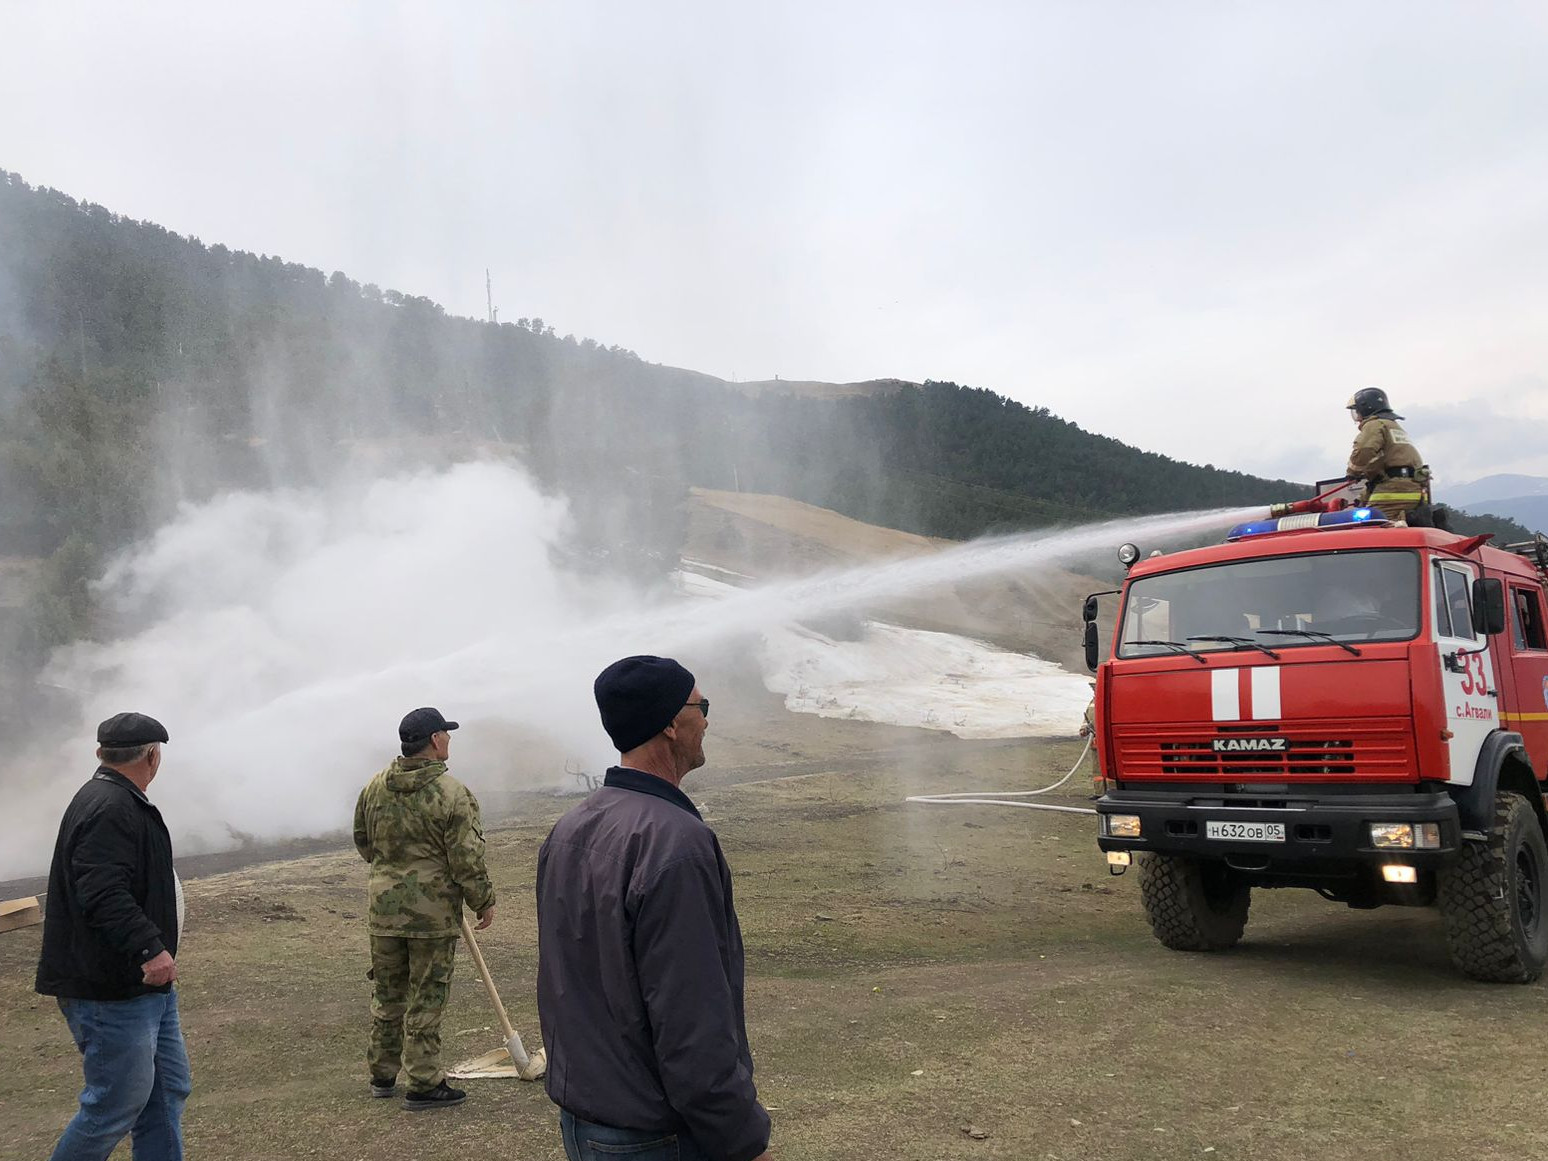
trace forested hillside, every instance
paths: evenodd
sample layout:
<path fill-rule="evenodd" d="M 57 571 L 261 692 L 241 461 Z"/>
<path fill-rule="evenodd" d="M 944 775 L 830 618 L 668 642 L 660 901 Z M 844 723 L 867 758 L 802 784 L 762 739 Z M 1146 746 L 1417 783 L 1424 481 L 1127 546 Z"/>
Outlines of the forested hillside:
<path fill-rule="evenodd" d="M 116 215 L 0 173 L 0 557 L 43 559 L 29 605 L 9 617 L 10 671 L 37 661 L 54 645 L 93 629 L 89 581 L 108 554 L 158 525 L 180 500 L 201 498 L 226 487 L 313 483 L 349 462 L 421 464 L 498 448 L 521 458 L 544 487 L 567 495 L 576 514 L 575 552 L 622 571 L 658 569 L 674 559 L 683 528 L 679 502 L 689 484 L 779 493 L 888 526 L 949 538 L 1124 514 L 1264 502 L 1306 493 L 1295 485 L 1182 463 L 1126 446 L 986 391 L 940 382 L 836 399 L 738 390 L 714 377 L 644 362 L 633 352 L 564 334 L 540 318 L 497 324 L 448 315 L 434 302 L 269 257 L 237 252 Z"/>

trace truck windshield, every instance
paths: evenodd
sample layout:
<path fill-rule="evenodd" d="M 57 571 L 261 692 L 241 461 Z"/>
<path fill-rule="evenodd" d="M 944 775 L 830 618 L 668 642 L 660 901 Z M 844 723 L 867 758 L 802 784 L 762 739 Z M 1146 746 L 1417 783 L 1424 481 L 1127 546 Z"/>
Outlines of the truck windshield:
<path fill-rule="evenodd" d="M 1195 652 L 1247 649 L 1249 641 L 1266 644 L 1276 650 L 1339 642 L 1353 643 L 1409 639 L 1417 635 L 1420 622 L 1420 575 L 1417 554 L 1404 550 L 1374 550 L 1279 557 L 1235 562 L 1155 575 L 1135 581 L 1128 588 L 1117 656 L 1138 657 L 1174 652 L 1164 642 L 1184 643 Z"/>

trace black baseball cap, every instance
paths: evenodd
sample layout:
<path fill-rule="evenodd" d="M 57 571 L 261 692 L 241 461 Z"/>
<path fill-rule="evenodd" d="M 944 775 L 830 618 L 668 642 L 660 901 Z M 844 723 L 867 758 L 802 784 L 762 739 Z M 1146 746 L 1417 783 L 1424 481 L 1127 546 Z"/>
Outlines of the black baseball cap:
<path fill-rule="evenodd" d="M 123 712 L 115 715 L 99 724 L 96 735 L 99 746 L 120 749 L 153 743 L 164 743 L 169 741 L 168 733 L 161 723 L 148 715 L 132 712 Z"/>
<path fill-rule="evenodd" d="M 439 710 L 432 707 L 422 707 L 411 711 L 400 721 L 399 732 L 400 742 L 405 744 L 427 740 L 436 732 L 457 730 L 460 723 L 446 720 Z"/>

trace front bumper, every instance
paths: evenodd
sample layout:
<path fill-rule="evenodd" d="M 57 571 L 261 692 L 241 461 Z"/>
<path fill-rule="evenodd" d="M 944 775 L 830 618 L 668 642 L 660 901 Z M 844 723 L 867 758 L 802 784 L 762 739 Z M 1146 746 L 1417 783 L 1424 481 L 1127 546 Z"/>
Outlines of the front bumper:
<path fill-rule="evenodd" d="M 1463 840 L 1455 801 L 1446 793 L 1392 793 L 1286 796 L 1267 802 L 1203 787 L 1188 791 L 1127 788 L 1108 793 L 1095 804 L 1098 815 L 1138 815 L 1142 833 L 1136 839 L 1099 834 L 1098 845 L 1103 851 L 1158 852 L 1222 861 L 1242 870 L 1285 874 L 1350 873 L 1362 867 L 1397 862 L 1429 869 L 1450 861 Z M 1433 849 L 1376 848 L 1370 844 L 1370 823 L 1437 823 L 1441 846 Z M 1284 824 L 1284 842 L 1262 842 L 1206 838 L 1206 821 Z"/>

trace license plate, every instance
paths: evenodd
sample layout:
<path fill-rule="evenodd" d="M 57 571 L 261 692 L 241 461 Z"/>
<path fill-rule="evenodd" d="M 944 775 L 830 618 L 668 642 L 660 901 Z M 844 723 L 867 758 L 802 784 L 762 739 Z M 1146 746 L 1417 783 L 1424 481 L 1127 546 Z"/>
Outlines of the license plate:
<path fill-rule="evenodd" d="M 1285 841 L 1285 825 L 1280 823 L 1221 821 L 1206 821 L 1206 839 L 1219 840 L 1281 843 Z"/>

